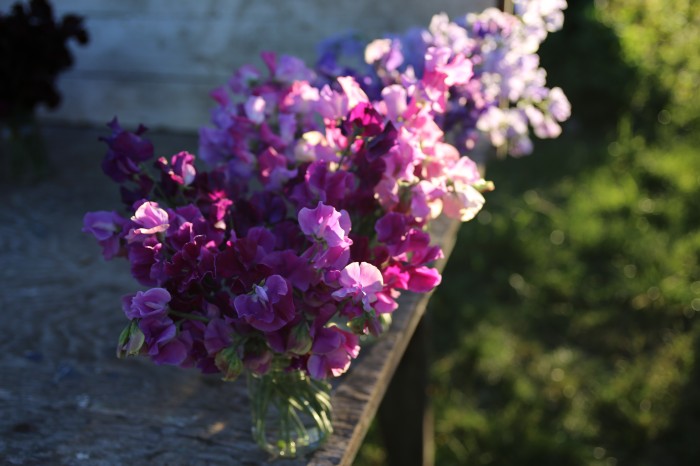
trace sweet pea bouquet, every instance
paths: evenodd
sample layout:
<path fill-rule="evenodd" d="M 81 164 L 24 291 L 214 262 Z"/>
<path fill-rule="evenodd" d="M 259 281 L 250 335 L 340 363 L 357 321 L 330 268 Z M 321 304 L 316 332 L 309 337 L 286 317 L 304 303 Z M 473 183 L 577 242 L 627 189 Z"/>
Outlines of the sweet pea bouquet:
<path fill-rule="evenodd" d="M 534 45 L 521 43 L 531 27 L 540 32 L 556 21 L 537 14 L 540 30 L 522 18 L 491 10 L 452 23 L 443 14 L 435 17 L 428 30 L 370 42 L 364 50 L 365 62 L 354 69 L 341 64 L 342 54 L 329 52 L 347 46 L 347 39 L 329 41 L 315 69 L 310 69 L 299 58 L 263 53 L 264 71 L 247 64 L 211 94 L 218 106 L 212 111 L 212 126 L 201 128 L 199 158 L 186 152 L 159 157 L 142 127 L 133 132 L 124 130 L 115 119 L 105 140 L 108 147 L 102 168 L 121 190 L 125 211 L 88 212 L 83 230 L 95 235 L 106 259 L 124 256 L 130 262 L 133 276 L 146 289 L 123 297 L 122 310 L 129 321 L 118 341 L 117 355 L 147 355 L 156 363 L 198 368 L 204 373 L 221 373 L 227 381 L 243 373 L 264 374 L 272 368 L 302 371 L 317 380 L 342 375 L 360 351 L 359 335 L 379 335 L 403 291 L 429 292 L 440 283 L 441 276 L 431 264 L 443 255 L 432 243 L 428 227 L 440 215 L 463 221 L 473 219 L 485 202 L 482 193 L 493 188 L 466 154 L 480 134 L 486 134 L 496 146 L 507 144 L 512 154 L 527 153 L 528 123 L 546 138 L 559 133 L 557 122 L 568 117 L 568 103 L 560 90 L 544 88 L 544 73 L 538 69 Z"/>

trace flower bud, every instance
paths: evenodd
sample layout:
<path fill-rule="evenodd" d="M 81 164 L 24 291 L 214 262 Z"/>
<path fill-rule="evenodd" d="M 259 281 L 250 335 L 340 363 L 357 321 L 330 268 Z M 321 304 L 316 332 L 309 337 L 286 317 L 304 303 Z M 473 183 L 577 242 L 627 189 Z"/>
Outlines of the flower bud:
<path fill-rule="evenodd" d="M 241 373 L 243 369 L 243 364 L 241 358 L 239 357 L 237 349 L 234 347 L 228 347 L 218 352 L 215 358 L 215 365 L 221 372 L 223 381 L 234 381 Z"/>
<path fill-rule="evenodd" d="M 288 352 L 298 355 L 305 355 L 311 350 L 312 344 L 309 328 L 306 322 L 302 322 L 293 328 L 290 333 L 288 339 Z"/>
<path fill-rule="evenodd" d="M 116 353 L 118 358 L 123 358 L 132 355 L 138 355 L 142 346 L 143 346 L 145 340 L 145 336 L 139 327 L 137 321 L 133 320 L 121 333 L 118 342 Z"/>

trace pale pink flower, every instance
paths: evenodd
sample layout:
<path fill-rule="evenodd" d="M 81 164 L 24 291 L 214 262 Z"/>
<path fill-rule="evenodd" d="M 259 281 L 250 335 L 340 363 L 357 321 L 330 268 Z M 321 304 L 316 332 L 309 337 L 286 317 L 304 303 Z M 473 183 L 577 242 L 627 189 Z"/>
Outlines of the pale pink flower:
<path fill-rule="evenodd" d="M 362 303 L 364 310 L 368 311 L 372 310 L 371 304 L 377 300 L 377 293 L 381 292 L 384 285 L 382 275 L 378 268 L 371 264 L 366 262 L 354 262 L 347 265 L 340 273 L 339 282 L 342 288 L 331 294 L 337 300 L 342 300 L 349 297 L 356 303 Z"/>

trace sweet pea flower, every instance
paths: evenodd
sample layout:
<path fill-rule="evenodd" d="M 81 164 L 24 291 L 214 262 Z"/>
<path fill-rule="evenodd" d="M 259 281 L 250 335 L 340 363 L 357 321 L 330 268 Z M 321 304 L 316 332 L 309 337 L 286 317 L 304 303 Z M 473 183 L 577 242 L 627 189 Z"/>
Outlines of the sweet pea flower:
<path fill-rule="evenodd" d="M 386 114 L 392 121 L 397 122 L 403 115 L 407 108 L 407 91 L 403 86 L 397 85 L 392 85 L 382 89 L 382 101 L 384 105 L 384 110 Z"/>
<path fill-rule="evenodd" d="M 336 326 L 316 329 L 313 335 L 313 344 L 311 350 L 311 355 L 307 362 L 307 369 L 310 375 L 316 379 L 324 379 L 331 376 L 336 377 L 346 372 L 350 365 L 352 359 L 357 357 L 360 349 L 358 336 L 352 333 L 342 330 Z"/>
<path fill-rule="evenodd" d="M 413 216 L 421 221 L 433 219 L 438 217 L 442 211 L 443 207 L 442 197 L 444 193 L 442 186 L 437 186 L 433 183 L 427 180 L 422 180 L 411 188 L 411 200 L 410 209 Z"/>
<path fill-rule="evenodd" d="M 312 162 L 316 160 L 325 161 L 338 161 L 339 157 L 327 141 L 325 135 L 318 131 L 308 131 L 302 135 L 295 145 L 294 152 L 295 159 L 300 162 Z"/>
<path fill-rule="evenodd" d="M 177 154 L 173 155 L 170 162 L 171 168 L 168 173 L 171 179 L 177 183 L 186 186 L 191 185 L 195 178 L 196 174 L 196 170 L 194 164 L 195 156 L 183 150 Z"/>
<path fill-rule="evenodd" d="M 135 224 L 142 228 L 133 228 L 128 234 L 126 238 L 130 241 L 141 239 L 146 236 L 166 231 L 169 226 L 168 213 L 159 207 L 158 203 L 147 201 L 140 205 L 131 219 Z"/>
<path fill-rule="evenodd" d="M 153 288 L 144 292 L 140 291 L 132 295 L 127 295 L 122 298 L 122 306 L 126 316 L 130 319 L 135 319 L 164 316 L 167 312 L 167 304 L 171 301 L 171 296 L 169 292 L 162 288 Z"/>
<path fill-rule="evenodd" d="M 282 277 L 278 275 L 270 275 L 262 285 L 253 285 L 251 293 L 236 296 L 233 302 L 234 307 L 239 317 L 243 319 L 254 328 L 264 332 L 269 332 L 278 330 L 292 320 L 295 314 L 291 285 Z"/>
<path fill-rule="evenodd" d="M 153 144 L 148 140 L 140 137 L 146 130 L 145 126 L 141 126 L 133 133 L 123 130 L 119 124 L 117 118 L 114 118 L 108 125 L 113 132 L 110 137 L 100 139 L 108 144 L 109 149 L 102 163 L 104 173 L 118 183 L 124 182 L 141 171 L 139 165 L 154 156 L 154 151 Z"/>
<path fill-rule="evenodd" d="M 115 212 L 99 211 L 87 213 L 84 217 L 82 231 L 91 234 L 95 237 L 102 248 L 102 252 L 105 259 L 108 260 L 117 256 L 121 248 L 121 234 L 128 221 Z"/>
<path fill-rule="evenodd" d="M 407 285 L 408 290 L 419 293 L 425 293 L 434 289 L 441 281 L 441 276 L 437 269 L 425 266 L 417 267 L 409 271 L 409 277 Z"/>
<path fill-rule="evenodd" d="M 483 195 L 472 186 L 457 183 L 454 190 L 449 190 L 442 198 L 443 213 L 450 218 L 457 219 L 463 222 L 473 219 L 483 206 L 485 202 Z"/>
<path fill-rule="evenodd" d="M 250 96 L 245 103 L 245 110 L 247 118 L 251 121 L 256 124 L 260 124 L 264 121 L 265 115 L 266 102 L 264 98 L 259 96 Z"/>
<path fill-rule="evenodd" d="M 319 202 L 315 209 L 303 208 L 299 211 L 298 218 L 300 228 L 305 235 L 310 236 L 319 241 L 324 241 L 328 246 L 333 247 L 339 246 L 344 247 L 348 247 L 352 244 L 352 240 L 347 236 L 351 229 L 351 225 L 349 215 L 345 210 L 338 211 L 333 207 Z"/>
<path fill-rule="evenodd" d="M 347 96 L 334 91 L 330 86 L 326 85 L 319 91 L 319 99 L 314 106 L 314 110 L 326 121 L 333 122 L 347 114 L 349 106 Z"/>
<path fill-rule="evenodd" d="M 390 39 L 378 39 L 371 42 L 366 46 L 364 54 L 365 62 L 372 65 L 379 62 L 382 67 L 391 72 L 399 68 L 403 62 L 404 58 L 401 49 L 401 42 Z"/>
<path fill-rule="evenodd" d="M 177 338 L 177 329 L 172 319 L 166 316 L 162 315 L 140 319 L 138 326 L 144 335 L 146 350 L 147 353 L 156 364 L 178 365 L 186 359 L 188 354 L 188 349 L 186 343 Z"/>
<path fill-rule="evenodd" d="M 369 98 L 354 78 L 350 76 L 336 78 L 340 85 L 347 100 L 347 106 L 351 109 L 362 103 L 369 103 Z"/>
<path fill-rule="evenodd" d="M 204 345 L 209 355 L 214 355 L 231 344 L 231 336 L 233 333 L 233 329 L 221 318 L 214 318 L 209 321 L 206 327 L 204 334 Z"/>
<path fill-rule="evenodd" d="M 361 303 L 365 311 L 372 311 L 372 305 L 377 299 L 376 294 L 382 290 L 384 285 L 382 275 L 379 269 L 375 266 L 366 262 L 354 262 L 347 265 L 340 273 L 339 279 L 340 289 L 332 293 L 333 298 L 340 301 L 350 297 L 351 301 L 355 303 Z"/>

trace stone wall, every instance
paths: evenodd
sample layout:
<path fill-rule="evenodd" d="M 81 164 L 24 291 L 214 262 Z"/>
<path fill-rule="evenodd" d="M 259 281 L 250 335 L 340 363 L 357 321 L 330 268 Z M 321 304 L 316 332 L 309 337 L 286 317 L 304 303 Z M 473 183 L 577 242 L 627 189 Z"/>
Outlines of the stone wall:
<path fill-rule="evenodd" d="M 207 93 L 214 87 L 224 83 L 236 68 L 245 62 L 259 63 L 258 54 L 264 50 L 295 54 L 311 62 L 314 57 L 315 46 L 321 39 L 353 29 L 372 39 L 386 32 L 400 32 L 412 26 L 427 25 L 432 15 L 442 11 L 454 16 L 482 9 L 493 4 L 491 0 L 300 0 L 53 0 L 57 13 L 73 12 L 84 16 L 92 40 L 86 48 L 75 47 L 76 64 L 74 69 L 62 76 L 60 82 L 64 100 L 60 110 L 46 114 L 46 118 L 77 123 L 102 124 L 117 115 L 124 124 L 131 125 L 141 122 L 152 128 L 195 130 L 208 121 L 211 102 Z M 0 0 L 0 10 L 6 11 L 15 0 Z"/>

